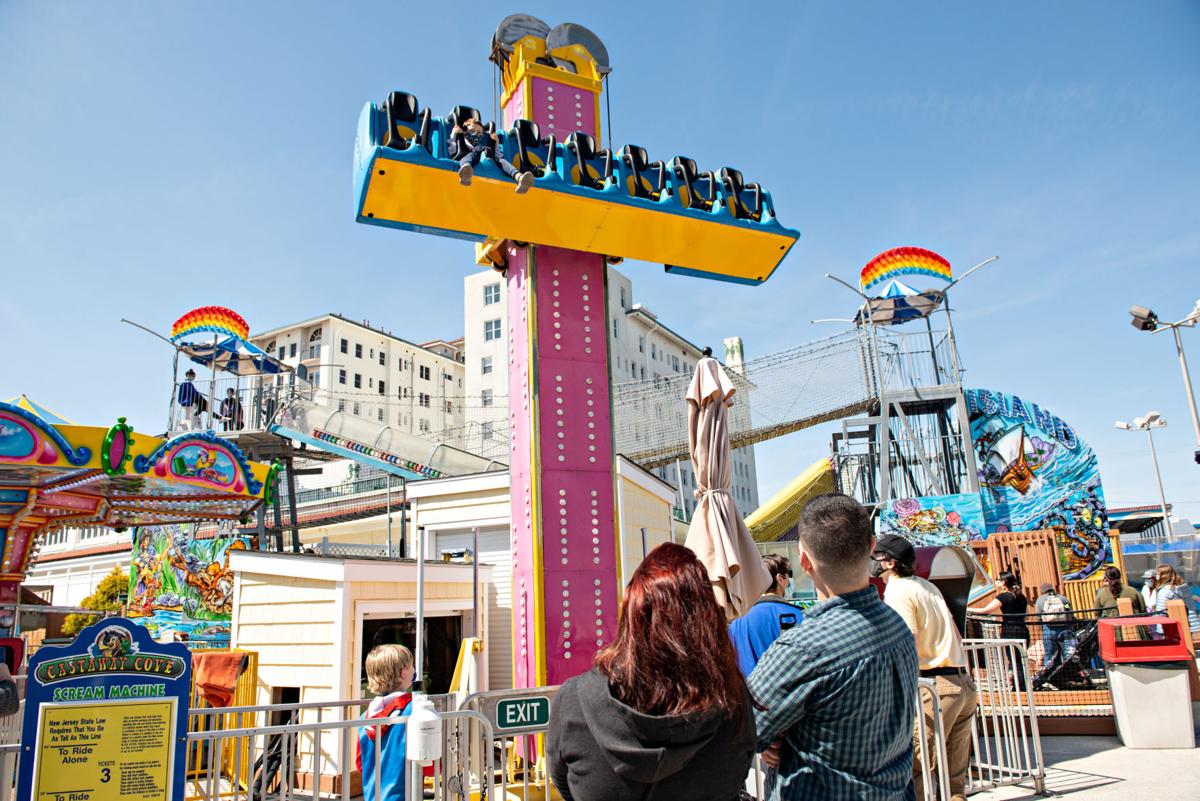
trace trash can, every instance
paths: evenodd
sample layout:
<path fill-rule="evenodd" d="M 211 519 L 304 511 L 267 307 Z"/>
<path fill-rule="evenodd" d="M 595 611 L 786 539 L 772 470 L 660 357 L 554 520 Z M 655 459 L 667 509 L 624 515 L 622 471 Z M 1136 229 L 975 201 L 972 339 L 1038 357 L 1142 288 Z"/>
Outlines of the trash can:
<path fill-rule="evenodd" d="M 1183 640 L 1179 623 L 1165 616 L 1106 618 L 1099 621 L 1100 654 L 1104 662 L 1110 688 L 1118 733 L 1125 747 L 1138 749 L 1195 748 L 1195 738 L 1188 672 L 1193 656 Z"/>

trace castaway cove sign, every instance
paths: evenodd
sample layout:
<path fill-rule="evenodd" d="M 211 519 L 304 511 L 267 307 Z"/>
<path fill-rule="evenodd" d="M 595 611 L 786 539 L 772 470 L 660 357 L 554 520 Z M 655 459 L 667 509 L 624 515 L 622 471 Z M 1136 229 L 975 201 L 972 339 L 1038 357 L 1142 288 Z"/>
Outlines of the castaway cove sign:
<path fill-rule="evenodd" d="M 43 647 L 30 660 L 23 727 L 18 797 L 35 801 L 114 801 L 131 798 L 140 801 L 182 801 L 184 795 L 187 719 L 191 679 L 191 658 L 185 645 L 155 643 L 144 627 L 124 618 L 107 618 L 85 629 L 72 644 L 61 648 Z"/>

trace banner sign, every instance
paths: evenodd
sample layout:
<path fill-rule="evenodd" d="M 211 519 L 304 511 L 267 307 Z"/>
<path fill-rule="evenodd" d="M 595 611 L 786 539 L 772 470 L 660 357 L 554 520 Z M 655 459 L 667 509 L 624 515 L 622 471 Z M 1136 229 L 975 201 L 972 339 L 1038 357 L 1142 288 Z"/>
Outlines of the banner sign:
<path fill-rule="evenodd" d="M 18 797 L 38 801 L 183 801 L 188 709 L 191 680 L 190 651 L 181 644 L 159 644 L 150 638 L 145 628 L 123 618 L 107 618 L 87 628 L 67 647 L 43 647 L 30 659 L 23 725 Z"/>

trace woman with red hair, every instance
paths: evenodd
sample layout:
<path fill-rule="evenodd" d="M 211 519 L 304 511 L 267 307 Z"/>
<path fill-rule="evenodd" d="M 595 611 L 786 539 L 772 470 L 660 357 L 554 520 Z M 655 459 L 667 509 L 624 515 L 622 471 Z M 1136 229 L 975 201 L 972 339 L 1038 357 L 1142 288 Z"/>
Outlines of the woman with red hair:
<path fill-rule="evenodd" d="M 597 653 L 592 670 L 563 683 L 550 715 L 547 749 L 550 776 L 566 801 L 606 801 L 624 799 L 663 801 L 705 799 L 732 801 L 738 797 L 754 755 L 755 737 L 752 702 L 706 572 L 692 550 L 669 542 L 653 550 L 635 571 L 625 592 L 616 639 Z"/>

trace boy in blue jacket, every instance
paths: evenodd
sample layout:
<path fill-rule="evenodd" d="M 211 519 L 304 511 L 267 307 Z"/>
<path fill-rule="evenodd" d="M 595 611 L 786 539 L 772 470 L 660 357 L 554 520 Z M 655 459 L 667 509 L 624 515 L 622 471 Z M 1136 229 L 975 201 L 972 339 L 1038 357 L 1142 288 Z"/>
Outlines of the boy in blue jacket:
<path fill-rule="evenodd" d="M 359 731 L 357 765 L 362 777 L 363 801 L 405 801 L 406 724 L 402 723 L 363 726 Z M 408 714 L 411 697 L 409 690 L 414 676 L 414 661 L 412 653 L 404 646 L 396 644 L 385 644 L 374 647 L 365 660 L 369 691 L 376 695 L 364 716 L 365 719 L 396 717 Z M 379 796 L 376 798 L 375 771 L 379 759 Z"/>
<path fill-rule="evenodd" d="M 769 554 L 763 557 L 763 563 L 771 575 L 772 583 L 763 595 L 746 614 L 730 623 L 730 633 L 743 675 L 748 677 L 761 657 L 782 632 L 798 624 L 803 618 L 802 610 L 786 601 L 793 574 L 789 559 L 779 554 Z"/>

